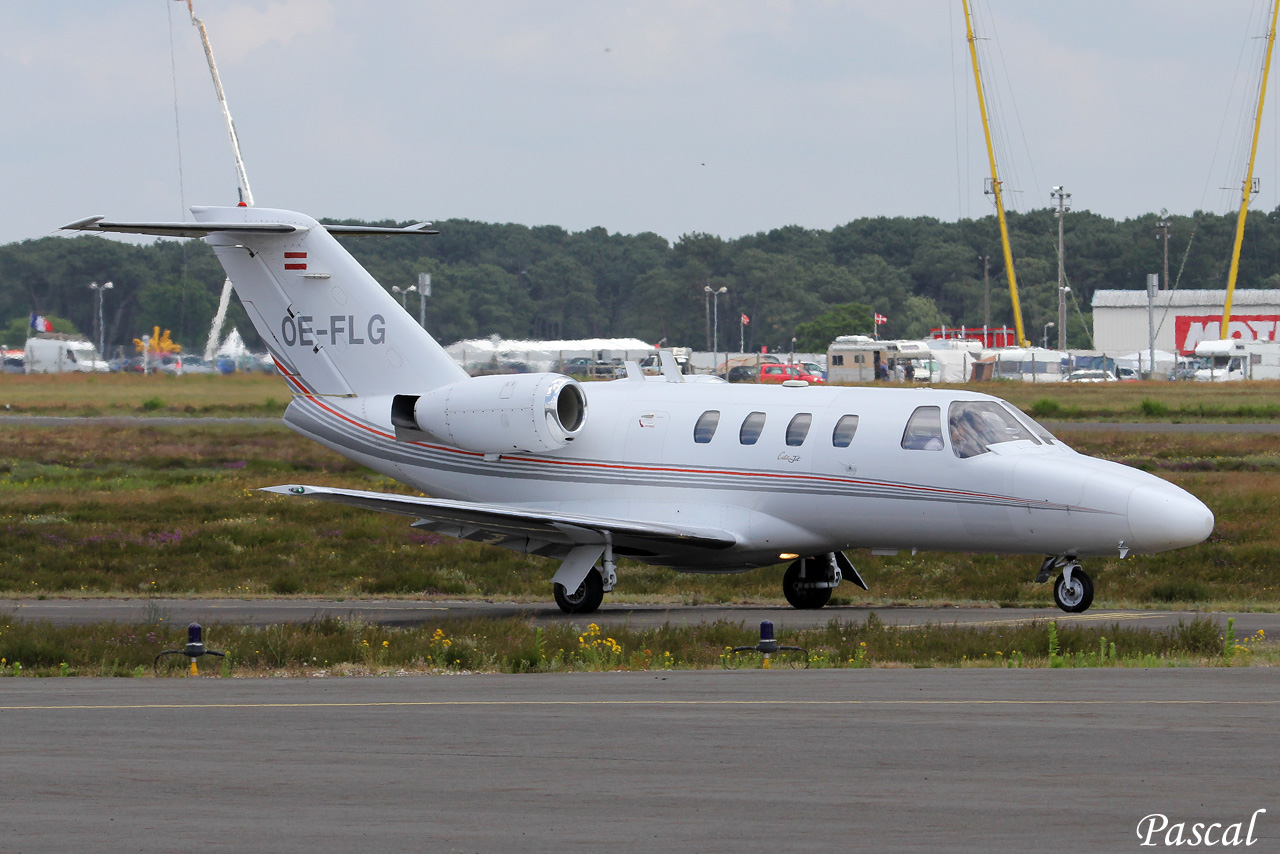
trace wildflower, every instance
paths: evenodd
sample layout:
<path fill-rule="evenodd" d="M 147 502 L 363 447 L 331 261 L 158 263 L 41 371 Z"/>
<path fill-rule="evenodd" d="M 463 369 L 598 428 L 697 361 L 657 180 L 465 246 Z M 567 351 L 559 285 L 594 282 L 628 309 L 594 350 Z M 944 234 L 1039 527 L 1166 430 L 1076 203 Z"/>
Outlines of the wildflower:
<path fill-rule="evenodd" d="M 382 643 L 382 645 L 384 649 L 389 647 L 389 641 L 385 639 Z"/>

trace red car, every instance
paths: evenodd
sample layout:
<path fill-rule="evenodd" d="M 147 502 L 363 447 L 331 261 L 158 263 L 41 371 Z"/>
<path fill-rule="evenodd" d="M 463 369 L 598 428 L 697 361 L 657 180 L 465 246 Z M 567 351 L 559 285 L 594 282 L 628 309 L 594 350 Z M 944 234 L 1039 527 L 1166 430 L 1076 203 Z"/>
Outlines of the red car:
<path fill-rule="evenodd" d="M 761 364 L 759 368 L 758 381 L 762 383 L 780 383 L 790 380 L 800 380 L 813 384 L 823 384 L 824 380 L 819 376 L 808 373 L 799 365 L 775 364 Z"/>

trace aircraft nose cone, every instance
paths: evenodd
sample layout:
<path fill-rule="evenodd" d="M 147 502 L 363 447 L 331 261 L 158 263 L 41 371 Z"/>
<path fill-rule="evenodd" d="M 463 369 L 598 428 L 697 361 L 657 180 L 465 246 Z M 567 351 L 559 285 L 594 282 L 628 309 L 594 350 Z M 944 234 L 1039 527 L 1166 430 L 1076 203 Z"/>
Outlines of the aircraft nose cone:
<path fill-rule="evenodd" d="M 1207 506 L 1184 490 L 1170 485 L 1148 485 L 1135 488 L 1129 499 L 1127 513 L 1130 529 L 1133 536 L 1132 547 L 1143 552 L 1157 552 L 1196 544 L 1207 538 L 1214 527 L 1214 516 Z"/>

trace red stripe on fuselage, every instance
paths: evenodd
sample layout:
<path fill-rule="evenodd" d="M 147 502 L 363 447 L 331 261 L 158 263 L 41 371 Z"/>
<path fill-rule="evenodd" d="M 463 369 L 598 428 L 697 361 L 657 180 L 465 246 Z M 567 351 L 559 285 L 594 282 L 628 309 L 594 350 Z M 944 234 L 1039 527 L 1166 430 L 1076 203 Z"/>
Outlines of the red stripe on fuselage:
<path fill-rule="evenodd" d="M 570 460 L 560 460 L 502 454 L 504 458 L 526 463 L 583 468 L 598 470 L 725 476 L 752 478 L 762 477 L 780 480 L 882 487 L 887 486 L 924 493 L 962 498 L 977 498 L 1013 501 L 1052 508 L 1064 506 L 1049 502 L 1031 500 L 993 494 L 881 481 L 860 480 L 813 475 L 692 468 L 668 466 L 646 466 Z M 384 439 L 396 441 L 394 435 L 375 429 L 332 408 L 313 395 L 306 393 L 305 397 L 330 414 L 356 427 Z M 482 453 L 421 442 L 407 442 L 413 445 L 438 451 L 474 457 L 484 457 Z"/>

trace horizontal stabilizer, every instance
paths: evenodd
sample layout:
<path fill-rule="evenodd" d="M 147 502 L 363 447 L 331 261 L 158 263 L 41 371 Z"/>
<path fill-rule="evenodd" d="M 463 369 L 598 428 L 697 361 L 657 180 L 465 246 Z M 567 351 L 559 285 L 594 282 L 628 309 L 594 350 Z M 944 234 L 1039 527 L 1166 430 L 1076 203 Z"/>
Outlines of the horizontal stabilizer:
<path fill-rule="evenodd" d="M 215 233 L 269 234 L 289 234 L 308 231 L 306 226 L 276 222 L 122 222 L 108 221 L 103 216 L 86 217 L 64 226 L 60 230 L 71 230 L 152 235 L 158 236 L 199 238 Z M 383 235 L 434 235 L 440 233 L 430 228 L 431 222 L 420 222 L 403 228 L 395 227 L 341 225 L 322 225 L 330 233 L 336 236 Z"/>
<path fill-rule="evenodd" d="M 106 232 L 178 237 L 204 237 L 212 233 L 221 232 L 264 234 L 289 234 L 308 230 L 303 226 L 284 223 L 256 222 L 230 222 L 226 223 L 206 222 L 109 222 L 104 217 L 96 216 L 82 219 L 64 226 L 60 230 L 74 230 L 94 232 Z"/>
<path fill-rule="evenodd" d="M 737 538 L 728 532 L 635 522 L 609 518 L 524 509 L 515 507 L 363 491 L 299 485 L 283 485 L 261 489 L 275 494 L 300 496 L 402 515 L 453 525 L 462 525 L 505 537 L 525 537 L 569 547 L 605 542 L 604 533 L 608 533 L 616 544 L 623 540 L 647 544 L 660 550 L 716 550 L 727 549 L 737 544 Z"/>
<path fill-rule="evenodd" d="M 420 222 L 409 226 L 397 227 L 362 226 L 334 224 L 321 224 L 329 233 L 335 236 L 387 235 L 437 235 L 439 231 L 431 228 L 432 222 Z"/>

